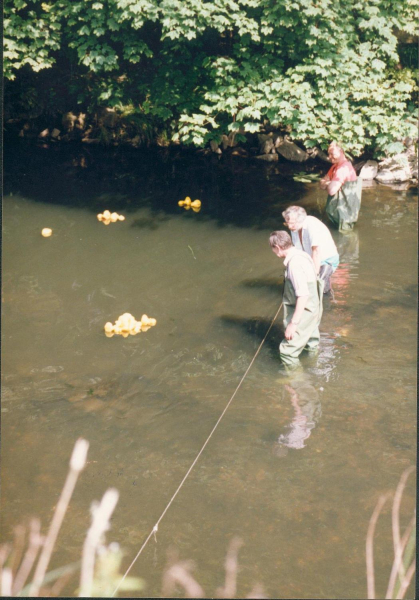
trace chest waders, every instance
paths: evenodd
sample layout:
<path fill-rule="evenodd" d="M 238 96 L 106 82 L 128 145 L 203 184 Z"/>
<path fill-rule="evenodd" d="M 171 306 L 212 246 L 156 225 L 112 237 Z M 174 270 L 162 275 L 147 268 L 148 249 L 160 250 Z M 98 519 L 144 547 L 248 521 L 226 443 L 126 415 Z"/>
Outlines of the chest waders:
<path fill-rule="evenodd" d="M 358 216 L 361 204 L 362 184 L 362 178 L 358 177 L 356 181 L 348 182 L 344 183 L 339 191 L 333 196 L 328 196 L 326 206 L 326 213 L 333 224 L 341 231 L 345 231 L 352 230 L 356 221 L 358 220 Z"/>
<path fill-rule="evenodd" d="M 279 346 L 280 356 L 283 363 L 287 366 L 294 366 L 298 365 L 298 357 L 304 349 L 311 351 L 316 350 L 319 344 L 320 338 L 319 326 L 323 309 L 323 296 L 324 280 L 318 279 L 314 282 L 308 282 L 309 297 L 301 318 L 296 328 L 293 338 L 289 340 L 284 339 Z M 284 314 L 284 329 L 288 326 L 294 314 L 297 298 L 292 284 L 286 273 L 285 277 L 283 298 Z M 291 258 L 289 265 L 293 259 Z"/>

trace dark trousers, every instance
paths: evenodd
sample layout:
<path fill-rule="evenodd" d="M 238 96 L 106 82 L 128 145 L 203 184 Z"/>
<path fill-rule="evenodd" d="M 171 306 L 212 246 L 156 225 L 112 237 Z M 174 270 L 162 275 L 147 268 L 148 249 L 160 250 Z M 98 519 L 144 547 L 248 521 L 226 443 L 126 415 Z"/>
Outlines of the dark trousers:
<path fill-rule="evenodd" d="M 323 294 L 327 293 L 331 291 L 331 277 L 334 271 L 333 267 L 331 265 L 327 264 L 323 264 L 320 268 L 319 274 L 319 278 L 323 280 L 324 282 L 324 289 Z"/>

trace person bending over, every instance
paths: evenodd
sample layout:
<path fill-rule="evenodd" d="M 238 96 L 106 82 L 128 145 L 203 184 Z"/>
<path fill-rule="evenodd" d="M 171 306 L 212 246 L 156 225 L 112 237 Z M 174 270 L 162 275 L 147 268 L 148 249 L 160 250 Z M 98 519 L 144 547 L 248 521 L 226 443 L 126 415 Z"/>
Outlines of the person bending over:
<path fill-rule="evenodd" d="M 284 265 L 286 269 L 283 298 L 285 338 L 279 345 L 280 357 L 285 366 L 292 367 L 298 365 L 298 358 L 303 350 L 316 351 L 318 347 L 320 338 L 319 328 L 322 312 L 322 292 L 323 282 L 317 279 L 316 270 L 312 258 L 305 252 L 294 247 L 288 233 L 284 231 L 276 231 L 270 234 L 269 241 L 272 251 L 279 257 L 284 259 Z"/>
<path fill-rule="evenodd" d="M 298 249 L 303 250 L 311 256 L 313 260 L 316 272 L 324 282 L 324 293 L 330 292 L 331 288 L 330 277 L 339 265 L 339 255 L 335 243 L 329 230 L 320 220 L 312 216 L 308 216 L 304 208 L 297 206 L 289 206 L 282 214 L 285 220 L 285 224 L 290 230 L 293 245 Z"/>

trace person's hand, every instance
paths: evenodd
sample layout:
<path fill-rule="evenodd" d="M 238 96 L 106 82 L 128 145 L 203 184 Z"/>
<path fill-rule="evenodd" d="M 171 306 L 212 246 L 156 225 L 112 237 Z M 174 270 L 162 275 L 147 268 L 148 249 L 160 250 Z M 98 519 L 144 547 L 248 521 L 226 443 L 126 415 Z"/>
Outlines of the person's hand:
<path fill-rule="evenodd" d="M 327 178 L 324 178 L 320 180 L 320 188 L 325 190 L 330 182 L 331 181 Z"/>
<path fill-rule="evenodd" d="M 285 337 L 287 340 L 291 340 L 293 337 L 296 331 L 297 327 L 297 325 L 291 322 L 290 322 L 287 327 L 285 331 Z"/>

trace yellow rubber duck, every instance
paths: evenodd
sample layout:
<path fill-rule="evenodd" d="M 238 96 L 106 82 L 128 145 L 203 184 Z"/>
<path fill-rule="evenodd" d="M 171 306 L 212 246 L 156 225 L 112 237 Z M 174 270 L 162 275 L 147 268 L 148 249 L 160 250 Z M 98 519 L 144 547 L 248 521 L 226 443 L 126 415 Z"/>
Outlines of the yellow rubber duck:
<path fill-rule="evenodd" d="M 97 214 L 97 219 L 107 225 L 112 222 L 123 221 L 125 220 L 125 216 L 121 215 L 120 215 L 116 212 L 110 213 L 110 210 L 106 210 L 102 213 Z"/>
<path fill-rule="evenodd" d="M 192 208 L 194 212 L 199 212 L 199 211 L 201 207 L 201 201 L 197 199 L 191 202 L 191 198 L 187 196 L 184 200 L 180 200 L 178 203 L 179 206 L 183 206 L 187 211 L 191 208 Z"/>
<path fill-rule="evenodd" d="M 150 318 L 145 314 L 143 314 L 140 321 L 138 321 L 129 313 L 125 313 L 119 316 L 114 325 L 110 322 L 107 322 L 104 327 L 105 333 L 107 337 L 113 337 L 114 334 L 121 335 L 125 338 L 129 335 L 135 335 L 139 333 L 144 332 L 156 325 L 157 322 L 155 318 Z"/>

